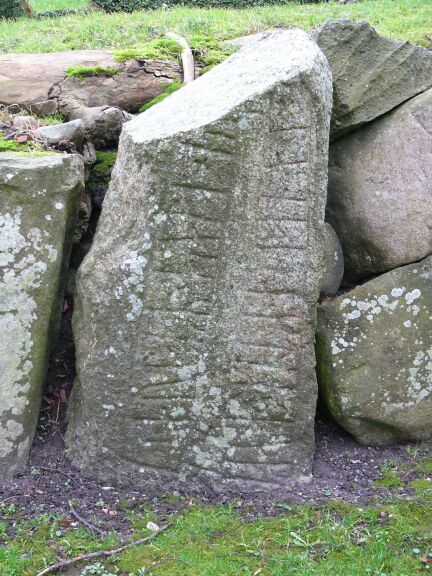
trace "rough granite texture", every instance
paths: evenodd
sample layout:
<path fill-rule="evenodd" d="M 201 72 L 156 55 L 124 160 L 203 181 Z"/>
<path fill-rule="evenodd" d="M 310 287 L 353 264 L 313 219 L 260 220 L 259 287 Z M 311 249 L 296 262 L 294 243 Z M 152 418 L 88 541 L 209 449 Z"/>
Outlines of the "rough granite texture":
<path fill-rule="evenodd" d="M 0 482 L 4 482 L 25 464 L 32 441 L 39 410 L 43 382 L 47 366 L 50 330 L 54 330 L 60 307 L 61 276 L 70 245 L 76 213 L 83 188 L 83 165 L 80 156 L 63 156 L 51 154 L 42 156 L 23 156 L 12 153 L 0 153 L 0 359 Z"/>
<path fill-rule="evenodd" d="M 336 142 L 330 148 L 327 218 L 338 234 L 345 256 L 345 275 L 348 280 L 362 279 L 421 259 L 432 253 L 432 89 L 405 103 L 384 117 Z"/>
<path fill-rule="evenodd" d="M 320 285 L 320 295 L 335 295 L 339 288 L 344 274 L 344 257 L 341 244 L 337 235 L 333 228 L 329 223 L 325 222 L 324 253 L 324 270 Z"/>
<path fill-rule="evenodd" d="M 331 108 L 331 76 L 325 57 L 303 31 L 277 31 L 244 48 L 219 66 L 128 123 L 123 129 L 118 158 L 92 249 L 80 269 L 74 323 L 78 377 L 71 402 L 67 440 L 69 457 L 85 472 L 111 482 L 145 487 L 252 491 L 284 486 L 291 480 L 310 479 L 314 445 L 314 419 L 317 390 L 314 368 L 315 307 L 322 270 L 323 223 L 326 192 L 328 134 Z"/>
<path fill-rule="evenodd" d="M 317 370 L 321 394 L 326 406 L 338 423 L 364 444 L 385 444 L 402 440 L 419 440 L 432 436 L 432 256 L 421 262 L 393 270 L 331 301 L 323 303 L 318 310 L 317 345 Z"/>
<path fill-rule="evenodd" d="M 432 51 L 406 42 L 395 40 L 379 35 L 367 21 L 344 19 L 332 19 L 327 21 L 312 32 L 311 37 L 316 41 L 328 60 L 333 76 L 333 110 L 331 126 L 331 140 L 335 139 L 361 125 L 371 121 L 416 95 L 432 87 Z"/>

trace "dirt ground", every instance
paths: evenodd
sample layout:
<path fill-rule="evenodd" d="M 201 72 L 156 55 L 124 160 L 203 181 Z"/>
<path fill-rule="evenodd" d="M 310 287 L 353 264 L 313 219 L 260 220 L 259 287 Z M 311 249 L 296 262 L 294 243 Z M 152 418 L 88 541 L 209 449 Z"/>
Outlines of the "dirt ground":
<path fill-rule="evenodd" d="M 162 518 L 190 503 L 205 504 L 226 503 L 233 495 L 203 494 L 199 496 L 184 494 L 165 495 L 118 489 L 83 476 L 67 459 L 64 452 L 64 438 L 67 402 L 74 378 L 74 351 L 70 323 L 72 308 L 71 303 L 66 302 L 58 348 L 52 353 L 37 433 L 26 470 L 8 484 L 0 488 L 0 503 L 14 504 L 25 517 L 34 517 L 46 512 L 70 514 L 69 501 L 74 500 L 77 511 L 85 517 L 92 518 L 104 529 L 125 532 L 129 531 L 129 524 L 125 516 L 125 509 L 149 504 L 155 513 Z M 363 504 L 388 494 L 386 489 L 374 485 L 374 481 L 382 475 L 382 465 L 393 461 L 404 462 L 404 469 L 411 470 L 416 462 L 415 449 L 407 450 L 407 445 L 396 445 L 382 448 L 361 446 L 334 424 L 320 417 L 316 421 L 316 449 L 313 480 L 308 484 L 297 484 L 282 492 L 258 495 L 238 494 L 239 508 L 243 508 L 246 514 L 253 517 L 263 515 L 268 516 L 283 513 L 289 503 L 305 503 L 320 504 L 334 499 Z M 421 449 L 423 455 L 432 453 L 432 444 L 423 444 Z M 409 488 L 401 488 L 397 495 L 409 498 L 411 494 Z M 404 479 L 409 480 L 410 471 Z"/>

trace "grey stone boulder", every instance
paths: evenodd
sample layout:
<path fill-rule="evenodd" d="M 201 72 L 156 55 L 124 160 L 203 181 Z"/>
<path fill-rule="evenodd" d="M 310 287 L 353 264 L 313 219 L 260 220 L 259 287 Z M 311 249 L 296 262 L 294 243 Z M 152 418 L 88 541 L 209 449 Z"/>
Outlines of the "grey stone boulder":
<path fill-rule="evenodd" d="M 432 256 L 420 262 L 394 270 L 366 283 L 347 293 L 319 306 L 316 347 L 317 353 L 317 370 L 321 396 L 326 407 L 338 423 L 363 444 L 386 444 L 403 440 L 422 440 L 432 435 Z"/>
<path fill-rule="evenodd" d="M 328 157 L 328 135 L 331 107 L 331 78 L 327 62 L 317 46 L 300 29 L 267 34 L 170 97 L 124 125 L 118 156 L 93 245 L 79 270 L 74 324 L 77 358 L 77 379 L 70 405 L 67 441 L 69 458 L 83 471 L 106 481 L 153 490 L 180 488 L 190 491 L 257 491 L 283 487 L 295 480 L 310 480 L 314 449 L 314 418 L 317 393 L 314 348 L 316 305 L 322 273 L 322 250 Z"/>
<path fill-rule="evenodd" d="M 341 244 L 337 235 L 332 226 L 326 222 L 325 225 L 324 250 L 324 271 L 320 285 L 320 296 L 333 295 L 339 290 L 344 273 L 344 258 Z"/>
<path fill-rule="evenodd" d="M 432 87 L 432 52 L 424 48 L 405 42 L 395 40 L 379 35 L 367 21 L 344 19 L 333 19 L 326 22 L 313 31 L 311 35 L 328 59 L 333 74 L 333 109 L 331 131 L 331 139 L 336 139 L 345 133 L 382 115 L 414 96 Z"/>
<path fill-rule="evenodd" d="M 334 143 L 330 149 L 327 218 L 334 228 L 341 242 L 345 258 L 345 271 L 347 279 L 354 281 L 420 260 L 432 252 L 432 89 L 404 104 L 386 116 Z"/>
<path fill-rule="evenodd" d="M 65 156 L 56 154 L 26 157 L 12 153 L 0 153 L 0 404 L 0 483 L 6 481 L 25 464 L 32 441 L 37 421 L 43 382 L 47 366 L 50 340 L 61 309 L 61 277 L 68 258 L 79 200 L 83 187 L 83 166 L 81 158 L 76 155 Z"/>
<path fill-rule="evenodd" d="M 73 142 L 78 150 L 81 150 L 83 145 L 85 134 L 85 127 L 84 122 L 80 119 L 76 119 L 62 124 L 42 126 L 37 131 L 37 135 L 44 139 L 49 145 L 55 145 L 64 140 Z"/>

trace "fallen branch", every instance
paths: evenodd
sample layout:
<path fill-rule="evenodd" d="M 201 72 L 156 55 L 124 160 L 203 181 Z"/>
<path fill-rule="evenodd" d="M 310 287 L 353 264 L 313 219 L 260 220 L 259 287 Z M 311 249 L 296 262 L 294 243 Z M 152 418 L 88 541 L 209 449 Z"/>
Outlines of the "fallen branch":
<path fill-rule="evenodd" d="M 92 524 L 84 518 L 80 516 L 73 506 L 72 501 L 68 501 L 69 505 L 71 514 L 72 515 L 82 524 L 92 531 L 97 532 L 102 538 L 106 538 L 106 533 L 102 530 Z"/>
<path fill-rule="evenodd" d="M 81 555 L 71 559 L 62 561 L 50 566 L 40 572 L 35 576 L 43 576 L 61 570 L 66 567 L 73 565 L 81 561 L 88 560 L 100 557 L 108 557 L 119 554 L 130 547 L 148 543 L 172 526 L 172 523 L 168 523 L 149 536 L 141 539 L 130 542 L 116 549 L 98 551 Z"/>
<path fill-rule="evenodd" d="M 183 83 L 186 84 L 194 80 L 195 78 L 195 73 L 194 60 L 192 52 L 185 38 L 172 32 L 165 33 L 167 37 L 172 39 L 178 43 L 183 49 L 181 54 L 183 73 Z"/>

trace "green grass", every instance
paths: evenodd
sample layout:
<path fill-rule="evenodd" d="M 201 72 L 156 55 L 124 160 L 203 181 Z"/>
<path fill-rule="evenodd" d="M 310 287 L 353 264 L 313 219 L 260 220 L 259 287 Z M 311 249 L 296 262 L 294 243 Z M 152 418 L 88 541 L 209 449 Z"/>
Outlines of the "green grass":
<path fill-rule="evenodd" d="M 46 11 L 57 10 L 84 9 L 88 7 L 88 0 L 33 0 L 31 3 L 33 11 L 37 13 Z"/>
<path fill-rule="evenodd" d="M 265 29 L 278 24 L 293 25 L 308 29 L 332 17 L 364 18 L 377 28 L 380 33 L 396 38 L 408 40 L 424 45 L 431 44 L 432 18 L 432 2 L 428 0 L 364 0 L 355 4 L 342 5 L 335 0 L 327 3 L 303 5 L 292 3 L 282 6 L 278 5 L 240 10 L 211 9 L 207 10 L 182 7 L 174 9 L 145 12 L 106 14 L 96 11 L 89 15 L 75 15 L 52 19 L 23 19 L 13 22 L 0 22 L 0 52 L 48 52 L 74 49 L 129 48 L 135 45 L 141 45 L 150 40 L 164 35 L 169 30 L 183 34 L 192 44 L 195 37 L 205 37 L 217 41 Z"/>
<path fill-rule="evenodd" d="M 186 511 L 170 518 L 174 525 L 149 545 L 130 548 L 115 559 L 102 560 L 107 572 L 138 576 L 143 568 L 159 562 L 151 570 L 152 576 L 240 576 L 244 575 L 279 576 L 341 576 L 347 574 L 351 576 L 412 576 L 425 574 L 424 560 L 431 551 L 432 507 L 419 496 L 416 502 L 395 500 L 364 508 L 337 502 L 321 508 L 304 505 L 296 507 L 282 516 L 245 521 L 235 502 L 225 507 L 187 507 Z M 101 542 L 82 528 L 65 527 L 59 517 L 44 516 L 34 521 L 23 521 L 16 512 L 13 519 L 5 513 L 3 531 L 0 524 L 0 576 L 33 576 L 39 570 L 60 558 L 72 557 L 85 552 L 115 547 L 119 541 L 113 534 Z M 150 510 L 129 512 L 135 539 L 150 534 L 146 527 L 148 520 L 153 517 Z M 7 535 L 6 524 L 15 522 L 12 536 Z"/>

